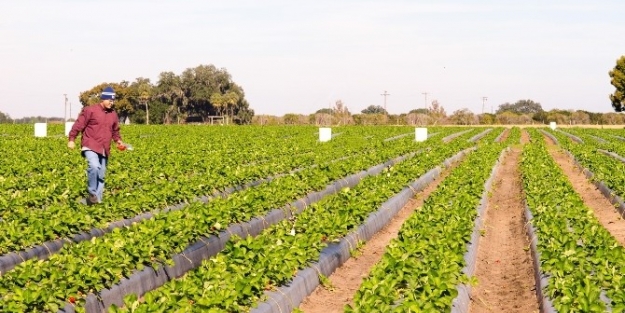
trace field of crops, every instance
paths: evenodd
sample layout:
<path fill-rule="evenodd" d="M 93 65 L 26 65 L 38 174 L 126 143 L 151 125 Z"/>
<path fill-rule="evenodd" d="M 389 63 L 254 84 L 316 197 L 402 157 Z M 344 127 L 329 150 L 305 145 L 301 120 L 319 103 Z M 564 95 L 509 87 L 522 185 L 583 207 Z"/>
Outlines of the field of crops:
<path fill-rule="evenodd" d="M 429 127 L 427 141 L 416 143 L 414 127 L 334 127 L 331 141 L 319 142 L 319 129 L 311 126 L 277 127 L 151 126 L 126 125 L 122 130 L 124 141 L 133 145 L 134 151 L 113 151 L 108 165 L 103 203 L 89 207 L 82 203 L 86 192 L 86 164 L 77 150 L 67 150 L 62 125 L 48 125 L 48 138 L 34 138 L 32 125 L 0 125 L 0 312 L 296 312 L 300 303 L 354 252 L 383 227 L 405 204 L 446 170 L 447 174 L 421 207 L 404 222 L 398 234 L 381 253 L 382 257 L 366 276 L 350 303 L 340 309 L 345 312 L 469 312 L 471 289 L 478 284 L 474 271 L 484 215 L 496 169 L 512 148 L 522 151 L 518 166 L 521 178 L 529 249 L 535 261 L 537 306 L 544 312 L 625 312 L 625 251 L 622 245 L 595 217 L 548 152 L 556 145 L 566 151 L 621 211 L 625 206 L 620 198 L 625 196 L 625 129 L 530 129 Z"/>

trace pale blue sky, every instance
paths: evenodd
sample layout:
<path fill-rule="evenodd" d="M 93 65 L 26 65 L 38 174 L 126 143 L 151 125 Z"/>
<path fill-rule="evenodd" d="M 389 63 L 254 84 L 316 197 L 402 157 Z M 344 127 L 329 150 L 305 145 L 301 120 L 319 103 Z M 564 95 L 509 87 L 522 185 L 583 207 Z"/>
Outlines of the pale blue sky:
<path fill-rule="evenodd" d="M 528 99 L 541 103 L 544 108 L 582 109 L 595 112 L 611 112 L 608 94 L 614 92 L 608 74 L 625 51 L 625 0 L 580 1 L 576 0 L 536 1 L 486 0 L 462 1 L 378 0 L 342 1 L 232 0 L 228 1 L 172 0 L 54 0 L 2 0 L 0 6 L 0 110 L 15 118 L 34 115 L 63 117 L 65 92 L 76 116 L 79 106 L 78 93 L 103 82 L 133 81 L 138 77 L 148 77 L 155 83 L 159 73 L 170 70 L 178 74 L 187 68 L 209 63 L 226 69 L 244 90 L 248 101 L 257 114 L 311 113 L 341 99 L 353 114 L 372 104 L 384 105 L 383 91 L 388 91 L 387 108 L 391 114 L 424 107 L 424 92 L 428 92 L 428 102 L 436 98 L 448 113 L 464 107 L 481 114 L 483 96 L 487 97 L 486 112 L 502 103 Z"/>

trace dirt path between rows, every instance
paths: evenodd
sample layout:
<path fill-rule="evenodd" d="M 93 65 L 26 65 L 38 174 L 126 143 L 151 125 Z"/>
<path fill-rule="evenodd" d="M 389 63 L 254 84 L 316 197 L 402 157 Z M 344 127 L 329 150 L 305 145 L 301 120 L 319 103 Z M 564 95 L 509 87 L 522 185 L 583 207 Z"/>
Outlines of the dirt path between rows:
<path fill-rule="evenodd" d="M 544 133 L 541 133 L 541 134 L 543 138 L 547 144 L 548 145 L 555 145 L 557 144 L 552 137 L 549 136 Z"/>
<path fill-rule="evenodd" d="M 528 249 L 529 241 L 526 234 L 521 176 L 519 165 L 522 148 L 514 145 L 508 153 L 495 174 L 492 195 L 489 199 L 486 210 L 483 229 L 484 233 L 479 244 L 475 276 L 478 280 L 478 285 L 472 288 L 470 312 L 474 313 L 493 312 L 517 312 L 521 313 L 538 312 L 538 304 L 535 287 L 534 269 L 530 253 Z M 527 132 L 522 131 L 522 143 L 530 142 Z"/>
<path fill-rule="evenodd" d="M 423 205 L 424 201 L 449 174 L 455 165 L 450 168 L 444 169 L 440 176 L 425 189 L 408 202 L 389 223 L 389 224 L 373 236 L 363 247 L 359 256 L 350 258 L 329 277 L 333 290 L 327 289 L 321 286 L 317 287 L 310 296 L 309 296 L 300 304 L 299 309 L 306 313 L 336 313 L 343 312 L 345 305 L 352 303 L 353 298 L 360 286 L 364 278 L 366 278 L 374 265 L 379 262 L 385 252 L 386 247 L 392 239 L 396 238 L 401 227 L 405 220 L 409 217 Z"/>
<path fill-rule="evenodd" d="M 524 144 L 529 143 L 531 138 L 530 139 L 529 133 L 525 130 L 521 130 L 521 143 Z"/>
<path fill-rule="evenodd" d="M 625 245 L 625 221 L 621 217 L 615 206 L 610 203 L 597 188 L 594 184 L 590 182 L 569 156 L 549 140 L 547 140 L 548 149 L 552 157 L 569 179 L 574 189 L 582 198 L 586 206 L 592 210 L 595 216 L 599 221 L 621 245 Z"/>
<path fill-rule="evenodd" d="M 505 129 L 504 129 L 503 133 L 499 139 L 499 142 L 505 142 L 505 140 L 509 137 L 510 131 L 511 130 L 507 128 Z"/>

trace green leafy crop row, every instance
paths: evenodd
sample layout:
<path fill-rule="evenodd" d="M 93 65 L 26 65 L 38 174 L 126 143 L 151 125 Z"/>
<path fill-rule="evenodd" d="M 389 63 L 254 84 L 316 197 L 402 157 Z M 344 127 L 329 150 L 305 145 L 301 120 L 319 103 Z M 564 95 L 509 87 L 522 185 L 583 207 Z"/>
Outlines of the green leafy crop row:
<path fill-rule="evenodd" d="M 609 148 L 619 144 L 617 143 L 602 145 L 589 140 L 581 144 L 574 143 L 569 137 L 559 132 L 550 132 L 555 136 L 562 147 L 573 155 L 580 165 L 589 170 L 593 173 L 592 181 L 601 181 L 617 195 L 623 198 L 625 197 L 625 164 L 613 157 L 600 152 L 599 149 L 603 149 L 614 150 Z"/>
<path fill-rule="evenodd" d="M 269 290 L 288 283 L 298 271 L 308 266 L 312 260 L 318 260 L 320 251 L 329 243 L 341 238 L 363 223 L 369 214 L 379 208 L 381 204 L 404 188 L 414 180 L 470 144 L 455 143 L 445 146 L 437 146 L 429 151 L 395 165 L 379 175 L 365 178 L 353 188 L 345 188 L 338 194 L 328 197 L 306 209 L 292 221 L 285 221 L 267 230 L 255 238 L 250 237 L 230 242 L 222 253 L 204 262 L 202 266 L 178 280 L 172 281 L 160 288 L 147 294 L 139 301 L 136 296 L 128 296 L 125 309 L 111 308 L 112 312 L 247 312 L 257 301 L 262 300 L 264 291 Z"/>
<path fill-rule="evenodd" d="M 113 190 L 112 195 L 107 197 L 103 205 L 86 207 L 76 202 L 53 203 L 43 210 L 12 202 L 16 198 L 0 197 L 8 201 L 5 211 L 1 212 L 3 231 L 0 235 L 0 255 L 13 251 L 20 250 L 45 241 L 68 236 L 95 228 L 104 228 L 111 222 L 132 217 L 140 213 L 180 202 L 189 202 L 201 195 L 207 195 L 218 190 L 300 168 L 326 162 L 341 157 L 352 156 L 383 147 L 382 141 L 365 140 L 361 134 L 346 135 L 327 144 L 315 144 L 305 140 L 302 134 L 291 138 L 299 143 L 295 146 L 292 141 L 281 141 L 267 142 L 272 132 L 260 138 L 264 148 L 254 143 L 236 153 L 229 153 L 235 146 L 242 146 L 241 139 L 221 141 L 223 151 L 216 151 L 214 144 L 199 145 L 194 143 L 202 132 L 185 138 L 177 150 L 181 150 L 184 145 L 193 145 L 189 155 L 169 152 L 165 158 L 159 150 L 171 151 L 163 148 L 171 139 L 166 137 L 164 142 L 153 142 L 154 146 L 146 146 L 141 154 L 127 154 L 118 156 L 127 158 L 116 162 L 108 176 L 112 183 L 107 183 L 107 189 Z M 51 172 L 48 176 L 37 177 L 42 186 L 58 186 L 54 178 L 58 176 L 80 177 L 80 187 L 66 187 L 75 191 L 84 189 L 83 175 Z M 289 148 L 291 153 L 275 153 Z M 251 166 L 242 163 L 255 161 L 259 161 Z M 143 160 L 146 155 L 154 161 Z M 25 187 L 13 186 L 17 191 Z M 121 166 L 125 167 L 125 171 L 119 171 Z M 33 168 L 37 161 L 28 166 Z M 56 165 L 63 161 L 56 159 Z"/>
<path fill-rule="evenodd" d="M 431 143 L 413 143 L 406 145 L 393 145 L 389 143 L 382 149 L 365 153 L 344 162 L 333 162 L 278 178 L 266 184 L 250 189 L 234 193 L 225 199 L 216 199 L 207 204 L 193 203 L 183 210 L 157 214 L 154 218 L 131 227 L 119 229 L 102 237 L 70 246 L 44 261 L 28 261 L 0 277 L 1 312 L 29 312 L 53 311 L 73 296 L 78 304 L 82 303 L 86 294 L 107 288 L 145 266 L 155 266 L 170 262 L 172 254 L 180 252 L 189 244 L 203 236 L 218 234 L 219 229 L 231 223 L 243 221 L 265 213 L 269 210 L 286 204 L 312 191 L 321 189 L 333 180 L 364 169 L 392 158 L 425 147 Z"/>
<path fill-rule="evenodd" d="M 521 162 L 522 176 L 527 205 L 533 216 L 531 223 L 536 228 L 537 248 L 540 258 L 541 273 L 549 278 L 545 294 L 551 299 L 556 310 L 560 312 L 604 312 L 608 309 L 601 297 L 604 293 L 609 300 L 608 304 L 613 312 L 623 312 L 625 308 L 625 267 L 625 251 L 598 221 L 591 210 L 585 206 L 583 200 L 574 190 L 566 176 L 550 156 L 540 134 L 536 130 L 532 130 L 532 137 L 536 139 L 524 149 Z"/>
<path fill-rule="evenodd" d="M 461 271 L 465 265 L 464 256 L 477 218 L 477 208 L 484 192 L 484 185 L 491 173 L 492 168 L 504 147 L 512 140 L 519 141 L 518 129 L 502 144 L 483 144 L 462 163 L 458 165 L 425 202 L 424 206 L 404 223 L 397 238 L 390 243 L 380 262 L 376 264 L 354 297 L 354 304 L 345 308 L 345 312 L 445 312 L 451 309 L 452 300 L 457 296 L 457 285 L 469 280 Z"/>

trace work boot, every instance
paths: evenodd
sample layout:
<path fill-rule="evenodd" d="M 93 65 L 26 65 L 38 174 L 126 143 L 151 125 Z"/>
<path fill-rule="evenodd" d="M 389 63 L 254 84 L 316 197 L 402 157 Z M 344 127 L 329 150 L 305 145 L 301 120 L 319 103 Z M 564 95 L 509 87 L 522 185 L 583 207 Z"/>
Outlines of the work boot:
<path fill-rule="evenodd" d="M 86 199 L 87 206 L 88 205 L 93 205 L 98 203 L 98 200 L 96 195 L 90 194 L 89 195 Z"/>

